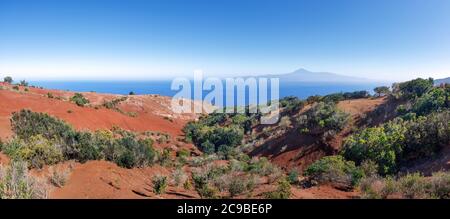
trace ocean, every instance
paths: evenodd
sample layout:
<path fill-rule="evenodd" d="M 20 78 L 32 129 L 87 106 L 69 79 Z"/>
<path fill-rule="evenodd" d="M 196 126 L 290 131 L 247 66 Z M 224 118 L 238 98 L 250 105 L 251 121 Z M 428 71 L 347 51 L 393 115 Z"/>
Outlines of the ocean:
<path fill-rule="evenodd" d="M 93 92 L 102 93 L 121 94 L 125 95 L 132 91 L 136 94 L 157 94 L 165 96 L 173 96 L 179 91 L 175 90 L 171 90 L 171 81 L 30 81 L 30 84 L 36 86 L 51 89 L 55 89 L 79 92 Z M 288 96 L 296 96 L 303 99 L 313 95 L 325 95 L 340 92 L 348 92 L 364 90 L 368 91 L 372 93 L 374 87 L 382 85 L 390 85 L 385 83 L 326 83 L 304 82 L 280 82 L 279 91 L 280 98 Z M 203 91 L 203 97 L 209 93 L 209 91 Z M 246 101 L 248 104 L 248 97 L 246 97 Z M 270 95 L 270 87 L 268 92 Z M 231 104 L 223 104 L 227 106 Z M 193 87 L 192 82 L 190 87 Z"/>

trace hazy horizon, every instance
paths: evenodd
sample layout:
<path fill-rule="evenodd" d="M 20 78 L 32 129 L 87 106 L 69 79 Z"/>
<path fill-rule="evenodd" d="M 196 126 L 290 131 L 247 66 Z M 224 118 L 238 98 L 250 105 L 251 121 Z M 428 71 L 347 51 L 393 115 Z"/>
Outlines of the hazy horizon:
<path fill-rule="evenodd" d="M 144 80 L 167 79 L 180 76 L 189 77 L 194 70 L 202 69 L 205 75 L 225 77 L 262 75 L 287 73 L 303 68 L 313 72 L 328 72 L 377 80 L 403 81 L 419 77 L 445 78 L 450 76 L 450 1 L 431 0 L 365 1 L 350 0 L 330 1 L 217 1 L 213 3 L 203 0 L 184 1 L 178 0 L 161 1 L 73 0 L 59 1 L 1 0 L 0 8 L 0 77 L 9 75 L 19 80 Z"/>

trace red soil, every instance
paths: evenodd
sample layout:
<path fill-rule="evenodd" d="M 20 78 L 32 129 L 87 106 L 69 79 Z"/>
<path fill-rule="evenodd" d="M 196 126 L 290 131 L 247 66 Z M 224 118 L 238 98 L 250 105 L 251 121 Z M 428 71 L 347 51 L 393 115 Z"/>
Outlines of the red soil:
<path fill-rule="evenodd" d="M 24 109 L 29 109 L 36 112 L 44 112 L 61 119 L 69 123 L 79 130 L 86 129 L 90 130 L 109 129 L 116 126 L 133 131 L 158 131 L 170 134 L 172 136 L 178 136 L 182 134 L 181 130 L 187 121 L 195 119 L 197 115 L 191 114 L 173 114 L 170 109 L 170 98 L 153 95 L 131 96 L 125 101 L 121 102 L 119 108 L 124 112 L 131 112 L 137 115 L 133 117 L 117 111 L 100 107 L 96 109 L 93 107 L 80 107 L 68 101 L 49 98 L 45 95 L 50 92 L 56 97 L 60 97 L 67 100 L 74 93 L 54 90 L 47 90 L 35 88 L 29 88 L 28 92 L 23 91 L 23 86 L 20 91 L 15 91 L 10 89 L 10 85 L 0 84 L 3 88 L 0 92 L 0 138 L 5 138 L 12 135 L 10 128 L 10 117 L 12 113 Z M 111 100 L 122 96 L 118 95 L 87 93 L 82 93 L 91 101 L 91 105 L 101 105 L 104 100 Z"/>
<path fill-rule="evenodd" d="M 55 198 L 59 199 L 63 198 L 90 199 L 95 198 L 106 199 L 129 198 L 135 199 L 138 198 L 199 198 L 195 192 L 185 190 L 179 187 L 169 186 L 165 194 L 161 195 L 157 195 L 153 193 L 152 177 L 156 175 L 161 175 L 170 176 L 170 170 L 160 166 L 149 167 L 140 169 L 141 168 L 127 169 L 121 168 L 111 162 L 101 161 L 89 161 L 84 164 L 75 163 L 72 168 L 67 184 L 60 188 L 55 187 L 50 194 L 50 198 Z"/>

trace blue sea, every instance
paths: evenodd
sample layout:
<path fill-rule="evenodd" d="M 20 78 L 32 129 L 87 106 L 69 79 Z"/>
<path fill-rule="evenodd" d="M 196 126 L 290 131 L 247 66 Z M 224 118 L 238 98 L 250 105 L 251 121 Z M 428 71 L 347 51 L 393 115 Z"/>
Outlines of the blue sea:
<path fill-rule="evenodd" d="M 92 92 L 118 94 L 128 94 L 132 91 L 136 94 L 157 94 L 165 96 L 173 96 L 179 91 L 175 90 L 171 90 L 171 81 L 31 81 L 30 84 L 36 86 L 51 89 L 55 89 L 79 92 Z M 288 96 L 296 96 L 303 99 L 313 95 L 325 95 L 338 92 L 348 92 L 364 90 L 372 92 L 374 87 L 382 85 L 390 85 L 386 83 L 322 83 L 300 82 L 280 82 L 279 88 L 279 94 L 280 98 Z M 203 91 L 203 97 L 207 95 L 209 91 Z M 246 97 L 246 102 L 248 102 L 248 97 Z M 270 95 L 270 87 L 268 92 Z M 190 87 L 193 87 L 192 82 Z M 218 105 L 223 105 L 219 103 Z"/>

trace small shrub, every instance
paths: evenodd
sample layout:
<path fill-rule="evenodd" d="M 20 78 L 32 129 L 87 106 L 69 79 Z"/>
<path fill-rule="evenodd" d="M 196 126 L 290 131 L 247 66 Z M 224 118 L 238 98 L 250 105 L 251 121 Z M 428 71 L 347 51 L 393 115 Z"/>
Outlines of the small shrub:
<path fill-rule="evenodd" d="M 76 105 L 80 106 L 84 106 L 88 104 L 89 104 L 89 100 L 86 98 L 80 93 L 75 93 L 70 99 L 70 101 L 74 102 Z"/>
<path fill-rule="evenodd" d="M 391 92 L 390 91 L 389 87 L 385 86 L 378 86 L 380 87 L 376 87 L 375 86 L 374 91 L 377 95 L 378 97 L 382 96 L 387 95 Z"/>
<path fill-rule="evenodd" d="M 230 182 L 229 185 L 229 192 L 231 197 L 235 197 L 237 195 L 241 194 L 247 190 L 247 184 L 246 180 L 242 177 L 233 177 Z"/>
<path fill-rule="evenodd" d="M 185 149 L 180 149 L 182 150 L 178 150 L 176 156 L 179 157 L 189 157 L 190 155 L 190 154 L 189 150 Z"/>
<path fill-rule="evenodd" d="M 47 198 L 48 192 L 48 188 L 43 182 L 38 179 L 31 176 L 28 172 L 27 165 L 25 162 L 17 161 L 12 161 L 8 167 L 0 166 L 0 199 L 42 199 Z"/>
<path fill-rule="evenodd" d="M 347 123 L 349 118 L 349 115 L 337 109 L 336 104 L 329 102 L 320 102 L 314 104 L 305 114 L 298 117 L 297 121 L 299 128 L 302 132 L 306 132 L 306 130 L 309 134 L 320 135 L 326 132 L 332 130 L 337 132 L 343 129 Z"/>
<path fill-rule="evenodd" d="M 248 170 L 250 173 L 254 173 L 263 176 L 267 176 L 273 173 L 274 173 L 276 167 L 265 157 L 260 157 L 262 158 L 255 158 L 251 160 L 248 166 Z"/>
<path fill-rule="evenodd" d="M 297 184 L 299 181 L 298 177 L 299 177 L 298 171 L 294 169 L 290 171 L 288 175 L 288 179 L 291 185 L 292 184 Z"/>
<path fill-rule="evenodd" d="M 398 193 L 398 189 L 397 182 L 391 177 L 381 178 L 377 176 L 372 176 L 363 179 L 360 184 L 360 189 L 362 194 L 362 198 L 369 199 L 385 199 L 392 195 L 396 193 Z"/>
<path fill-rule="evenodd" d="M 153 192 L 158 195 L 161 194 L 165 193 L 165 192 L 167 185 L 167 177 L 165 176 L 154 176 L 152 180 L 153 188 Z"/>
<path fill-rule="evenodd" d="M 25 80 L 21 80 L 19 84 L 20 84 L 20 86 L 28 87 L 26 86 L 28 86 L 28 82 Z"/>
<path fill-rule="evenodd" d="M 63 187 L 66 183 L 69 175 L 69 171 L 67 170 L 58 170 L 52 169 L 50 178 L 50 182 L 55 186 L 58 187 Z"/>
<path fill-rule="evenodd" d="M 11 84 L 13 81 L 12 77 L 8 76 L 4 77 L 4 82 L 7 83 Z"/>
<path fill-rule="evenodd" d="M 413 173 L 415 174 L 407 174 L 406 176 L 402 177 L 398 180 L 399 187 L 400 193 L 401 191 L 405 198 L 415 199 L 422 198 L 430 198 L 429 193 L 428 195 L 427 191 L 431 186 L 422 175 L 418 173 Z"/>
<path fill-rule="evenodd" d="M 448 172 L 437 172 L 432 175 L 430 183 L 431 185 L 432 195 L 430 196 L 443 199 L 450 199 L 450 173 Z"/>
<path fill-rule="evenodd" d="M 159 159 L 160 164 L 163 166 L 170 166 L 172 162 L 171 156 L 170 154 L 171 152 L 169 148 L 164 148 L 162 153 Z"/>
<path fill-rule="evenodd" d="M 188 177 L 186 173 L 180 168 L 177 168 L 172 174 L 173 185 L 174 184 L 176 186 L 184 185 L 188 179 Z"/>
<path fill-rule="evenodd" d="M 287 179 L 283 179 L 278 181 L 277 189 L 276 190 L 271 192 L 265 193 L 265 198 L 270 199 L 286 199 L 290 198 L 291 194 L 291 186 L 288 180 Z"/>
<path fill-rule="evenodd" d="M 210 186 L 208 182 L 208 178 L 207 174 L 201 173 L 193 173 L 192 178 L 194 182 L 194 185 L 195 189 L 202 199 L 203 198 L 217 198 L 218 194 L 217 196 L 218 191 L 214 188 Z"/>
<path fill-rule="evenodd" d="M 45 138 L 41 135 L 32 136 L 27 142 L 20 140 L 13 143 L 15 148 L 14 151 L 8 151 L 14 160 L 19 160 L 28 161 L 30 166 L 31 167 L 42 168 L 46 164 L 55 164 L 63 160 L 63 155 L 61 149 L 58 145 L 51 141 Z"/>
<path fill-rule="evenodd" d="M 188 190 L 192 189 L 192 185 L 190 180 L 188 178 L 183 184 L 183 188 L 187 190 Z"/>
<path fill-rule="evenodd" d="M 315 162 L 306 169 L 305 174 L 307 176 L 312 180 L 316 181 L 320 184 L 330 183 L 341 188 L 347 189 L 352 188 L 357 185 L 360 180 L 364 174 L 359 168 L 355 166 L 355 163 L 351 161 L 347 161 L 341 156 L 326 156 Z"/>

